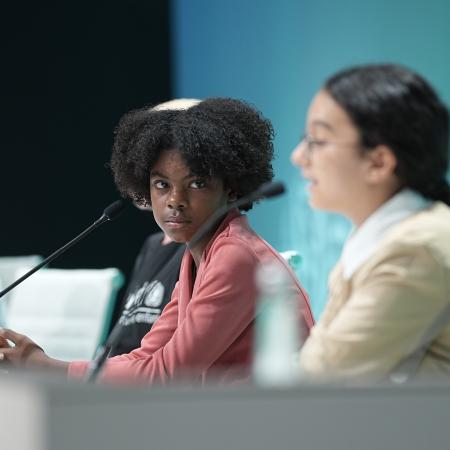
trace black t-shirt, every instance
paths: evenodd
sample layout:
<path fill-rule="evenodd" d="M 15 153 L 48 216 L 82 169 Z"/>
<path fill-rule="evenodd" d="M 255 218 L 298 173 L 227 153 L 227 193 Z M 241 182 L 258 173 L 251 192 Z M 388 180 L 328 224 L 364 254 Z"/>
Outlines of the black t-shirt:
<path fill-rule="evenodd" d="M 140 347 L 141 340 L 149 331 L 153 324 L 160 315 L 163 309 L 170 300 L 173 289 L 178 280 L 181 262 L 186 246 L 173 242 L 162 246 L 163 232 L 150 235 L 145 242 L 137 258 L 129 285 L 125 295 L 121 315 L 119 320 L 123 327 L 120 338 L 111 349 L 110 356 L 128 353 L 134 349 Z"/>

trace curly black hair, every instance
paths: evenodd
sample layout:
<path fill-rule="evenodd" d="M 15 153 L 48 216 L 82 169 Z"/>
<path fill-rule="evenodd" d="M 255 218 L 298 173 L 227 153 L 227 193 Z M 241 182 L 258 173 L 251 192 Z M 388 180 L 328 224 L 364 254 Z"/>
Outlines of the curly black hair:
<path fill-rule="evenodd" d="M 118 189 L 123 197 L 129 198 L 138 205 L 150 205 L 149 185 L 150 171 L 163 151 L 177 149 L 190 170 L 198 176 L 207 177 L 217 177 L 223 179 L 225 184 L 236 192 L 238 198 L 246 195 L 257 189 L 263 183 L 273 179 L 273 170 L 271 162 L 273 158 L 273 129 L 271 123 L 256 110 L 243 101 L 227 98 L 209 98 L 187 109 L 150 109 L 146 107 L 128 112 L 121 119 L 116 129 L 110 166 Z M 243 211 L 251 209 L 252 204 L 242 207 Z"/>

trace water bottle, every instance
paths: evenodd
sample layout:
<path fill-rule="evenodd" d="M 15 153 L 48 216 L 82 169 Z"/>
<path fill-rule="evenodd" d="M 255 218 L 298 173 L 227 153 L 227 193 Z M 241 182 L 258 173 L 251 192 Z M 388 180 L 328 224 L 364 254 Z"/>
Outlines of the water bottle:
<path fill-rule="evenodd" d="M 254 381 L 258 384 L 264 386 L 282 386 L 293 385 L 299 380 L 300 370 L 294 359 L 300 350 L 300 338 L 298 300 L 292 288 L 293 282 L 290 275 L 284 266 L 279 263 L 271 263 L 262 266 L 257 270 L 256 281 L 259 292 L 259 296 L 256 308 L 253 372 Z"/>

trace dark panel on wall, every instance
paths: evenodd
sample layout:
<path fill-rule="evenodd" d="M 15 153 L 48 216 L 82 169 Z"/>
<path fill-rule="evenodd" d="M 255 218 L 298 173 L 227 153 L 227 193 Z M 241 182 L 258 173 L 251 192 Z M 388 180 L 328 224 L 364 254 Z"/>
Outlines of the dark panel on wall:
<path fill-rule="evenodd" d="M 47 255 L 78 233 L 100 215 L 104 207 L 118 197 L 109 171 L 105 166 L 109 159 L 114 127 L 121 115 L 129 109 L 170 99 L 169 4 L 166 0 L 71 2 L 36 2 L 28 0 L 19 2 L 5 2 L 0 6 L 1 46 L 1 153 L 0 176 L 1 214 L 0 255 L 40 254 Z M 116 266 L 128 274 L 137 251 L 148 233 L 157 229 L 152 217 L 131 207 L 116 223 L 107 224 L 59 259 L 55 267 L 97 267 Z"/>

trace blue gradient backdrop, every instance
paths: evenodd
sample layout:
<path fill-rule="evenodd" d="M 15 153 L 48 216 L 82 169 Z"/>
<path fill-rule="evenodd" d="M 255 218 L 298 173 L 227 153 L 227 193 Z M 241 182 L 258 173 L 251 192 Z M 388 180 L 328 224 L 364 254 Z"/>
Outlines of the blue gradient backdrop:
<path fill-rule="evenodd" d="M 274 165 L 277 179 L 284 180 L 290 192 L 282 198 L 266 202 L 250 213 L 250 220 L 255 229 L 279 250 L 296 249 L 302 254 L 303 262 L 298 274 L 310 294 L 315 316 L 319 317 L 327 295 L 327 275 L 339 256 L 343 241 L 349 230 L 349 223 L 337 216 L 312 210 L 308 205 L 303 182 L 294 168 L 290 166 L 289 155 L 302 133 L 308 103 L 326 77 L 345 66 L 369 62 L 397 62 L 413 68 L 428 78 L 448 104 L 450 99 L 450 61 L 449 56 L 450 28 L 450 3 L 446 0 L 382 0 L 363 2 L 359 0 L 342 0 L 338 2 L 321 0 L 284 0 L 270 1 L 248 0 L 172 0 L 174 94 L 178 97 L 193 97 L 228 96 L 243 99 L 253 104 L 272 120 L 276 133 L 275 145 L 277 157 Z"/>

